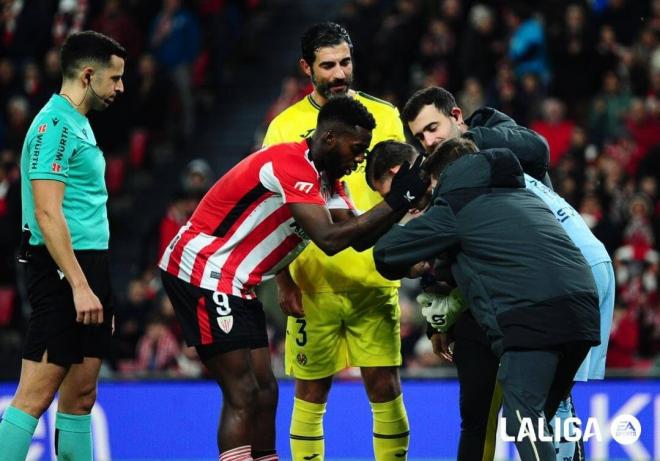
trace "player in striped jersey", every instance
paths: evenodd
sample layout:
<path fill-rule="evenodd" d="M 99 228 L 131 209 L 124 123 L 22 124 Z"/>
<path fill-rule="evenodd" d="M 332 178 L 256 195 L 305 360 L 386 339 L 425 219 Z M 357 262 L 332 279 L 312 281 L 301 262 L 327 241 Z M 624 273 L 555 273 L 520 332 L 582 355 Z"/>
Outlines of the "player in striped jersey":
<path fill-rule="evenodd" d="M 379 235 L 401 218 L 426 189 L 427 181 L 420 178 L 420 162 L 402 170 L 393 181 L 392 191 L 382 202 L 358 217 L 338 178 L 352 171 L 363 161 L 375 124 L 373 117 L 362 104 L 350 98 L 337 98 L 319 112 L 317 129 L 311 138 L 263 149 L 247 157 L 220 179 L 204 197 L 188 223 L 183 226 L 167 248 L 160 261 L 164 287 L 171 299 L 188 344 L 194 345 L 211 374 L 221 386 L 224 401 L 217 441 L 222 460 L 275 460 L 275 413 L 277 402 L 277 384 L 271 369 L 263 308 L 254 295 L 254 289 L 259 283 L 272 277 L 298 255 L 311 239 L 327 254 L 334 254 L 350 246 L 360 250 L 370 247 Z"/>

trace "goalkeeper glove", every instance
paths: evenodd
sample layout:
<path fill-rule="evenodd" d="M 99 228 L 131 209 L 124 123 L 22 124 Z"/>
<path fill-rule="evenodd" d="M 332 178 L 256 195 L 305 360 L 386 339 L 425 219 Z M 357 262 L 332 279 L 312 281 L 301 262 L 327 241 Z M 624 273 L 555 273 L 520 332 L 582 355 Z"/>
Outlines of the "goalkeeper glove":
<path fill-rule="evenodd" d="M 417 301 L 420 305 L 422 314 L 434 330 L 441 333 L 446 333 L 449 329 L 454 324 L 461 313 L 467 309 L 467 305 L 458 289 L 453 289 L 449 295 L 445 296 L 428 293 L 422 293 L 417 297 Z"/>
<path fill-rule="evenodd" d="M 430 182 L 429 178 L 422 178 L 421 171 L 421 165 L 424 157 L 420 155 L 412 165 L 412 166 L 406 161 L 402 164 L 399 170 L 394 176 L 392 180 L 390 191 L 385 197 L 384 200 L 392 209 L 396 211 L 404 209 L 409 209 L 415 201 L 419 199 L 426 191 Z"/>

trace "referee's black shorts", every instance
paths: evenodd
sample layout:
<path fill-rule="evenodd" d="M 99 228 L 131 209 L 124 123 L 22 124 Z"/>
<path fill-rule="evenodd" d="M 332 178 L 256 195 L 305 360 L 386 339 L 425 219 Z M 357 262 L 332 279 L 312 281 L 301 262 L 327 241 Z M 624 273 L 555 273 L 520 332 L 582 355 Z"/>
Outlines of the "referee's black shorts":
<path fill-rule="evenodd" d="M 71 287 L 58 268 L 45 246 L 30 246 L 30 259 L 27 264 L 27 287 L 28 299 L 32 308 L 23 354 L 24 359 L 40 362 L 47 351 L 47 361 L 64 367 L 82 362 L 84 357 L 106 358 L 109 354 L 111 345 L 113 311 L 108 252 L 103 250 L 79 250 L 74 252 L 92 290 L 103 306 L 104 318 L 102 325 L 86 325 L 76 322 L 76 314 Z"/>

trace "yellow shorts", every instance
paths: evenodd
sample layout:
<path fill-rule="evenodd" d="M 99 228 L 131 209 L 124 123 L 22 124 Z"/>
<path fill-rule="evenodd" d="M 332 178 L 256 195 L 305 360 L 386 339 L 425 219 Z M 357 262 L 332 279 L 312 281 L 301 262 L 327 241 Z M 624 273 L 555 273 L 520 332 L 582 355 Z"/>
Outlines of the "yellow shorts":
<path fill-rule="evenodd" d="M 360 291 L 336 293 L 303 293 L 304 318 L 289 317 L 287 322 L 285 364 L 285 373 L 296 378 L 310 380 L 328 377 L 347 367 L 400 366 L 402 362 L 400 350 L 400 309 L 398 303 L 398 292 L 396 287 L 385 287 Z"/>

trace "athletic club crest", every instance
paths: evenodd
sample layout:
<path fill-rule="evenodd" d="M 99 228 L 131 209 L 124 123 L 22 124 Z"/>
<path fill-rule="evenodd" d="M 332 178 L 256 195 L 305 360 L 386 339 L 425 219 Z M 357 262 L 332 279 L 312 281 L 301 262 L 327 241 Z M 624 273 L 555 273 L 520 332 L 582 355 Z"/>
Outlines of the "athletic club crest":
<path fill-rule="evenodd" d="M 226 316 L 218 317 L 217 320 L 218 324 L 220 328 L 223 332 L 228 334 L 231 330 L 233 327 L 233 315 L 230 315 Z"/>

